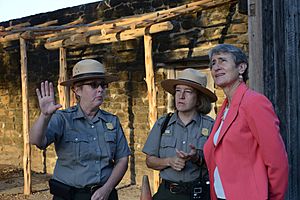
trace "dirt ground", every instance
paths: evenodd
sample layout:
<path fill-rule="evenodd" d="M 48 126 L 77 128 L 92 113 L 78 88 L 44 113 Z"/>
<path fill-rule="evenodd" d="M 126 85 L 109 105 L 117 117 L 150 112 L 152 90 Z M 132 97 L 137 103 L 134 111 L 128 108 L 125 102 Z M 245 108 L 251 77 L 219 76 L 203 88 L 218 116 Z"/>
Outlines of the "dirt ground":
<path fill-rule="evenodd" d="M 32 188 L 33 194 L 26 196 L 23 195 L 23 169 L 17 169 L 11 166 L 5 165 L 0 165 L 0 200 L 21 200 L 25 199 L 32 200 L 51 200 L 52 196 L 49 192 L 48 182 L 50 175 L 43 174 L 39 173 L 32 173 Z M 135 185 L 132 186 L 125 186 L 118 188 L 119 200 L 140 200 L 140 187 Z"/>

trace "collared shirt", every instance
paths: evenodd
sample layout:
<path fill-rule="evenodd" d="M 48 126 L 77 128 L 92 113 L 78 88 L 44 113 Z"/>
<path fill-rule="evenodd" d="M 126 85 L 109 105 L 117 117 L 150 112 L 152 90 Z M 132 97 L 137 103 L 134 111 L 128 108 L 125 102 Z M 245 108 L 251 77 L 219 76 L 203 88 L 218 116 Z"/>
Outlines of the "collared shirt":
<path fill-rule="evenodd" d="M 63 110 L 59 110 L 54 113 L 48 125 L 47 132 L 46 131 L 47 143 L 44 148 L 54 142 L 55 148 L 57 155 L 57 161 L 54 171 L 53 178 L 71 186 L 81 188 L 88 185 L 95 184 L 104 184 L 108 179 L 112 172 L 115 162 L 119 159 L 130 155 L 130 152 L 127 141 L 122 130 L 118 117 L 109 113 L 99 109 L 95 117 L 91 120 L 85 117 L 79 105 Z"/>
<path fill-rule="evenodd" d="M 199 154 L 203 154 L 201 152 L 213 125 L 213 121 L 210 117 L 199 114 L 200 115 L 195 115 L 191 122 L 186 125 L 185 126 L 178 116 L 177 111 L 171 117 L 167 127 L 163 134 L 161 136 L 161 127 L 165 117 L 161 117 L 155 124 L 151 130 L 143 149 L 143 152 L 149 155 L 158 157 L 163 158 L 176 156 L 176 149 L 181 150 L 185 152 L 190 152 L 191 150 L 188 144 L 193 144 L 196 148 Z M 170 167 L 168 167 L 160 171 L 161 178 L 171 181 L 177 182 L 181 181 L 186 182 L 194 181 L 196 179 L 200 176 L 200 171 L 198 165 L 188 160 L 184 169 L 180 171 L 176 171 Z"/>

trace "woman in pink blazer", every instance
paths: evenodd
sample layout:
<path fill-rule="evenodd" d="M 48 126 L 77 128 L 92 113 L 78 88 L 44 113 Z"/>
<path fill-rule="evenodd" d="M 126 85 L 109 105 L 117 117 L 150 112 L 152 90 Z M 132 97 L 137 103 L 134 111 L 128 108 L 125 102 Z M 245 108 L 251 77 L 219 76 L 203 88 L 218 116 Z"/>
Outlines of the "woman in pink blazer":
<path fill-rule="evenodd" d="M 275 113 L 271 102 L 264 96 L 248 88 L 245 83 L 248 78 L 248 63 L 246 55 L 238 48 L 234 46 L 226 44 L 222 44 L 215 47 L 210 51 L 209 55 L 211 63 L 211 72 L 216 85 L 223 89 L 226 98 L 219 112 L 209 138 L 204 147 L 204 153 L 210 177 L 211 187 L 211 196 L 212 200 L 220 199 L 237 200 L 283 200 L 287 188 L 288 180 L 288 160 L 284 144 L 280 134 L 279 125 L 279 121 Z"/>

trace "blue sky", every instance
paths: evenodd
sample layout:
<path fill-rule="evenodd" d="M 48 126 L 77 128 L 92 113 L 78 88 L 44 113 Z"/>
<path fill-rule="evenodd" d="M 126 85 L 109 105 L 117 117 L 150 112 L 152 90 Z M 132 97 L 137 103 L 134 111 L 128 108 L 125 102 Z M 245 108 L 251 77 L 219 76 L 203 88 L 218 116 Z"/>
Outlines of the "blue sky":
<path fill-rule="evenodd" d="M 7 21 L 11 19 L 15 19 L 20 18 L 27 16 L 56 10 L 64 8 L 88 3 L 92 2 L 96 2 L 98 0 L 0 0 L 0 22 Z"/>

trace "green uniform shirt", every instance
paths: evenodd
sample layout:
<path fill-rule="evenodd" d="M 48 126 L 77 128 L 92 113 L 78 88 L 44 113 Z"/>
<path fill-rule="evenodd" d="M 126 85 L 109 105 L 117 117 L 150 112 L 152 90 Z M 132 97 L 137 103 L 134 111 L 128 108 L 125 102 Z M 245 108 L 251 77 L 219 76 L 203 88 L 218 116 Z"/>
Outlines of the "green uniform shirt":
<path fill-rule="evenodd" d="M 191 151 L 189 144 L 193 144 L 196 148 L 199 154 L 203 154 L 201 152 L 213 125 L 213 119 L 207 116 L 200 114 L 196 115 L 189 124 L 185 126 L 178 116 L 176 111 L 171 117 L 167 127 L 163 134 L 161 136 L 161 127 L 166 116 L 164 116 L 157 120 L 151 131 L 143 148 L 143 152 L 149 155 L 155 156 L 161 158 L 172 157 L 176 156 L 176 149 L 181 150 L 187 153 Z M 186 182 L 194 181 L 196 179 L 200 176 L 200 169 L 198 165 L 189 161 L 187 161 L 184 169 L 180 171 L 175 171 L 170 166 L 160 171 L 160 177 L 167 180 L 177 182 L 181 181 Z"/>
<path fill-rule="evenodd" d="M 103 184 L 107 181 L 113 170 L 115 161 L 126 156 L 130 155 L 128 144 L 119 121 L 118 117 L 109 113 L 99 109 L 95 117 L 91 120 L 85 117 L 79 105 L 63 110 L 59 110 L 54 113 L 48 125 L 47 132 L 46 131 L 47 142 L 46 146 L 40 148 L 45 148 L 49 145 L 54 142 L 55 148 L 57 155 L 57 161 L 54 171 L 53 178 L 68 185 L 80 188 L 93 184 Z"/>

